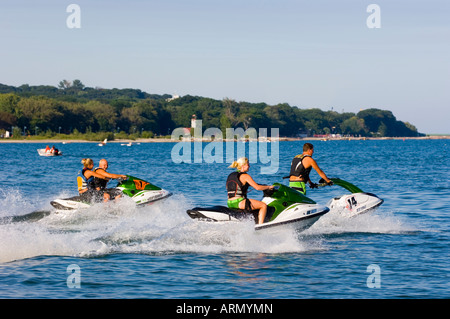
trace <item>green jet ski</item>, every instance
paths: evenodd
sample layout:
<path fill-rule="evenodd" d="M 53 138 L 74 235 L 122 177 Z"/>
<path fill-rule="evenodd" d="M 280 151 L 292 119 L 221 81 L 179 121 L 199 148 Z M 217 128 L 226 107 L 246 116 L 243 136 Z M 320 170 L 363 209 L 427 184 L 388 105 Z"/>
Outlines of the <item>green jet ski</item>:
<path fill-rule="evenodd" d="M 186 211 L 191 218 L 205 221 L 226 222 L 234 221 L 237 222 L 252 219 L 256 222 L 255 230 L 279 227 L 288 225 L 294 227 L 297 231 L 302 231 L 313 225 L 318 219 L 329 211 L 328 207 L 318 204 L 298 191 L 281 184 L 275 182 L 273 190 L 264 190 L 262 201 L 267 204 L 268 208 L 264 223 L 262 224 L 257 224 L 258 220 L 258 210 L 249 212 L 239 209 L 235 209 L 224 206 L 215 206 L 204 208 L 196 207 Z"/>
<path fill-rule="evenodd" d="M 127 179 L 118 179 L 118 183 L 115 188 L 121 191 L 121 193 L 129 197 L 139 206 L 150 204 L 168 197 L 172 195 L 172 193 L 141 179 L 127 175 Z M 50 204 L 55 208 L 59 210 L 74 210 L 88 208 L 95 203 L 87 202 L 80 196 L 75 196 L 69 198 L 52 200 Z"/>

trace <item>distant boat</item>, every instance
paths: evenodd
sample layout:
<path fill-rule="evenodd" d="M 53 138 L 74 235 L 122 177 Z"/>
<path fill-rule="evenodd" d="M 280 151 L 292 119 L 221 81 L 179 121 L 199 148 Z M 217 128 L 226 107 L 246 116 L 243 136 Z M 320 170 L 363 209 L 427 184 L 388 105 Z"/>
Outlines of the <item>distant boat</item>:
<path fill-rule="evenodd" d="M 132 146 L 133 145 L 132 142 L 130 142 L 126 144 L 125 143 L 121 143 L 122 146 Z"/>
<path fill-rule="evenodd" d="M 105 138 L 103 142 L 99 143 L 98 146 L 102 146 L 106 145 L 107 142 L 107 138 Z"/>
<path fill-rule="evenodd" d="M 62 152 L 58 150 L 55 150 L 55 152 L 46 151 L 46 149 L 37 149 L 38 154 L 41 156 L 58 156 L 62 155 Z"/>

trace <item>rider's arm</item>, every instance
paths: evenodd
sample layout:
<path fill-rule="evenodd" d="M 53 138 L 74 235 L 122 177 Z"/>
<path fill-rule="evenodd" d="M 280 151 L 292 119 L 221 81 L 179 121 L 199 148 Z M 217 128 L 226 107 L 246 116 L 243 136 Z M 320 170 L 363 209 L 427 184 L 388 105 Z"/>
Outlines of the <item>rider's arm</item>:
<path fill-rule="evenodd" d="M 90 178 L 92 176 L 103 179 L 107 179 L 106 177 L 96 172 L 89 170 L 88 170 L 84 173 L 86 178 Z"/>
<path fill-rule="evenodd" d="M 311 165 L 316 171 L 320 177 L 324 179 L 327 183 L 330 183 L 331 181 L 326 175 L 319 167 L 315 160 L 311 158 L 308 158 L 308 160 L 310 160 Z"/>
<path fill-rule="evenodd" d="M 122 178 L 126 178 L 126 175 L 115 174 L 109 173 L 102 169 L 98 169 L 97 172 L 104 177 L 101 178 L 105 179 L 105 177 L 108 178 L 113 179 Z"/>
<path fill-rule="evenodd" d="M 257 190 L 261 191 L 263 190 L 272 189 L 273 187 L 273 185 L 261 185 L 255 182 L 250 175 L 246 174 L 242 174 L 240 177 L 241 182 L 244 184 L 245 184 L 245 182 L 249 183 L 250 185 L 251 186 Z"/>

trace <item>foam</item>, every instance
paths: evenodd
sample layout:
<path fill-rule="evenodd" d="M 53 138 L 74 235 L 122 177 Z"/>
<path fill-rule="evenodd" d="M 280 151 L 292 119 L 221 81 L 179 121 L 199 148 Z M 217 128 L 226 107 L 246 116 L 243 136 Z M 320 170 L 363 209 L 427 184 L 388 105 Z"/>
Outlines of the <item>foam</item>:
<path fill-rule="evenodd" d="M 151 205 L 139 208 L 125 198 L 118 203 L 98 204 L 83 211 L 57 211 L 35 222 L 8 223 L 0 225 L 0 263 L 43 255 L 72 256 L 88 257 L 114 253 L 131 253 L 148 254 L 195 253 L 250 252 L 265 253 L 303 252 L 313 249 L 320 249 L 321 243 L 301 241 L 295 231 L 288 229 L 281 231 L 255 231 L 253 222 L 219 223 L 203 222 L 191 219 L 185 212 L 192 204 L 181 195 L 176 195 Z M 7 199 L 20 206 L 16 201 L 22 201 L 21 197 L 16 195 Z"/>
<path fill-rule="evenodd" d="M 131 199 L 124 198 L 117 203 L 97 204 L 86 210 L 78 211 L 53 212 L 48 216 L 33 222 L 7 222 L 0 225 L 0 263 L 43 255 L 92 257 L 115 253 L 160 254 L 187 253 L 267 253 L 271 254 L 284 253 L 306 253 L 312 251 L 329 249 L 325 236 L 332 234 L 339 234 L 356 232 L 375 233 L 403 233 L 412 229 L 393 214 L 382 212 L 361 215 L 351 219 L 332 213 L 326 214 L 307 230 L 299 234 L 288 227 L 255 231 L 253 222 L 204 222 L 192 219 L 185 213 L 193 205 L 183 195 L 175 195 L 164 200 L 144 207 L 137 208 Z M 1 217 L 9 214 L 17 215 L 30 207 L 18 190 L 2 194 L 0 201 L 2 206 Z"/>

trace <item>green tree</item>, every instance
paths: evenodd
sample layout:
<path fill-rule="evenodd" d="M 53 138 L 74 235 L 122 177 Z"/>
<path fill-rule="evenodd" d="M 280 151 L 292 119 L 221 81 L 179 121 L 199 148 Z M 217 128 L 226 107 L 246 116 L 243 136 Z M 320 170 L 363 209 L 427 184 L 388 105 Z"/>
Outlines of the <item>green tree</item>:
<path fill-rule="evenodd" d="M 59 82 L 58 87 L 60 89 L 64 90 L 70 88 L 72 84 L 70 84 L 72 83 L 66 80 L 63 80 Z"/>
<path fill-rule="evenodd" d="M 13 114 L 6 112 L 0 111 L 0 129 L 2 129 L 10 131 L 12 126 L 18 125 L 17 124 L 17 119 Z"/>
<path fill-rule="evenodd" d="M 245 128 L 279 128 L 281 136 L 294 136 L 301 132 L 308 132 L 312 134 L 335 133 L 369 136 L 373 135 L 392 136 L 415 136 L 420 135 L 414 125 L 398 121 L 391 112 L 374 108 L 354 113 L 339 113 L 332 111 L 323 111 L 317 108 L 301 109 L 293 107 L 286 103 L 271 105 L 264 103 L 237 102 L 229 97 L 221 100 L 188 95 L 172 100 L 167 100 L 170 95 L 150 94 L 137 89 L 106 89 L 85 87 L 80 80 L 69 81 L 64 80 L 59 83 L 58 87 L 42 85 L 36 86 L 24 85 L 17 87 L 0 84 L 0 128 L 11 130 L 11 126 L 28 127 L 32 132 L 37 125 L 40 132 L 58 132 L 60 127 L 62 132 L 70 132 L 74 130 L 81 132 L 91 131 L 91 138 L 99 131 L 110 132 L 120 127 L 122 131 L 133 133 L 146 131 L 166 135 L 176 127 L 190 127 L 190 121 L 193 114 L 203 121 L 203 128 L 219 127 L 225 132 L 226 128 L 240 127 Z"/>
<path fill-rule="evenodd" d="M 21 116 L 21 112 L 19 107 L 18 106 L 19 100 L 20 102 L 20 97 L 15 94 L 0 94 L 0 112 L 4 112 L 9 113 L 15 116 L 15 117 L 19 117 Z"/>
<path fill-rule="evenodd" d="M 92 127 L 94 131 L 112 131 L 116 126 L 117 120 L 117 116 L 114 107 L 108 104 L 105 104 L 98 101 L 90 101 L 85 104 L 85 108 L 91 112 L 94 122 Z"/>
<path fill-rule="evenodd" d="M 349 135 L 356 135 L 367 136 L 368 131 L 365 127 L 364 120 L 355 116 L 352 117 L 343 121 L 340 127 L 342 134 Z"/>
<path fill-rule="evenodd" d="M 79 80 L 77 79 L 73 81 L 72 86 L 74 89 L 79 90 L 83 90 L 85 88 L 84 84 Z"/>
<path fill-rule="evenodd" d="M 232 124 L 229 118 L 224 114 L 222 114 L 220 118 L 220 128 L 224 136 L 225 136 L 227 127 L 228 128 L 232 128 Z"/>

